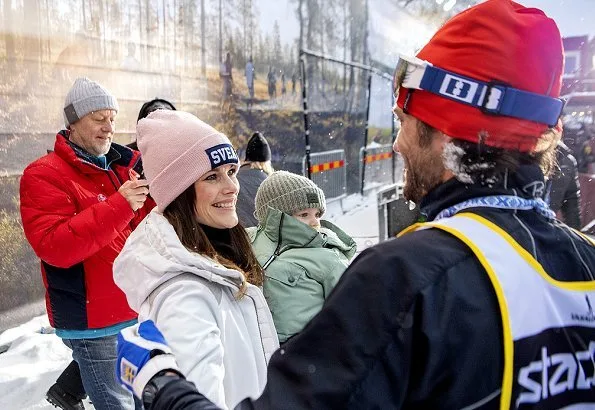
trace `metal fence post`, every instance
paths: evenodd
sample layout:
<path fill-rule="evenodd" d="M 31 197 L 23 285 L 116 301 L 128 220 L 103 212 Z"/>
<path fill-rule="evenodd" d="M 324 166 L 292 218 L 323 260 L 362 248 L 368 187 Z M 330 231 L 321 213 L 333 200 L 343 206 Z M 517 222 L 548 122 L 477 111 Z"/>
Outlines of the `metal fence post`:
<path fill-rule="evenodd" d="M 361 181 L 361 195 L 363 196 L 364 192 L 364 188 L 365 174 L 366 166 L 365 166 L 367 151 L 368 140 L 369 126 L 370 104 L 371 93 L 372 75 L 370 74 L 368 75 L 367 96 L 367 107 L 365 121 L 365 125 L 363 159 L 362 158 L 363 165 L 363 169 Z"/>
<path fill-rule="evenodd" d="M 311 151 L 309 135 L 310 131 L 309 122 L 307 102 L 307 90 L 306 67 L 305 68 L 306 60 L 306 55 L 303 50 L 300 50 L 300 60 L 302 80 L 303 113 L 304 117 L 305 137 L 305 150 L 306 176 L 311 180 L 311 166 L 310 149 Z"/>

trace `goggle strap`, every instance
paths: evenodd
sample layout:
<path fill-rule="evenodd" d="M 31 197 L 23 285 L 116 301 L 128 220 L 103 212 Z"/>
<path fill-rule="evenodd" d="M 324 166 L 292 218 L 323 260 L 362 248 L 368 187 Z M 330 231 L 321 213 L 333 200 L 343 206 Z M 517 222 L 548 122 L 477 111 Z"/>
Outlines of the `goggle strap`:
<path fill-rule="evenodd" d="M 420 65 L 409 63 L 406 77 L 403 81 L 403 86 L 410 90 L 415 89 L 420 89 L 479 109 L 486 114 L 512 117 L 545 124 L 551 127 L 556 125 L 564 106 L 564 100 L 521 90 L 498 83 L 481 81 L 464 76 L 430 65 Z M 420 77 L 420 71 L 424 72 Z M 411 98 L 409 93 L 407 99 Z"/>

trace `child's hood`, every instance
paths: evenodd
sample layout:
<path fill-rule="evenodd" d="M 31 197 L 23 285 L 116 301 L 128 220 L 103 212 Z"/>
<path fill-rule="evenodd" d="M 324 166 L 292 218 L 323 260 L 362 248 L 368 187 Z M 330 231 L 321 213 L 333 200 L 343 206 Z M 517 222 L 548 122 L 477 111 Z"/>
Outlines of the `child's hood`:
<path fill-rule="evenodd" d="M 349 259 L 356 253 L 356 243 L 349 235 L 332 223 L 325 220 L 321 220 L 321 229 L 318 231 L 295 218 L 276 209 L 269 208 L 263 224 L 259 226 L 253 242 L 254 242 L 259 235 L 265 235 L 272 241 L 276 243 L 280 243 L 280 249 L 287 247 L 319 248 L 321 247 L 332 248 L 336 248 L 340 251 Z"/>

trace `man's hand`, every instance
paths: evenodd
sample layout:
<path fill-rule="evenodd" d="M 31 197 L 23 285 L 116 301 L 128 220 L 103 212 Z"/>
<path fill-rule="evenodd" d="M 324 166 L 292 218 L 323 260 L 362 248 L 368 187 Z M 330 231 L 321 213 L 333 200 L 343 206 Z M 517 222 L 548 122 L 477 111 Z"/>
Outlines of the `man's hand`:
<path fill-rule="evenodd" d="M 148 186 L 149 184 L 147 180 L 143 179 L 136 180 L 129 180 L 125 182 L 117 191 L 127 200 L 131 207 L 133 211 L 137 211 L 139 209 L 143 206 L 149 192 Z"/>
<path fill-rule="evenodd" d="M 153 321 L 149 320 L 124 329 L 118 335 L 116 376 L 123 386 L 135 394 L 138 398 L 142 398 L 142 393 L 147 383 L 159 372 L 165 370 L 171 370 L 181 375 L 177 364 L 170 348 L 167 344 L 162 334 L 156 327 Z"/>

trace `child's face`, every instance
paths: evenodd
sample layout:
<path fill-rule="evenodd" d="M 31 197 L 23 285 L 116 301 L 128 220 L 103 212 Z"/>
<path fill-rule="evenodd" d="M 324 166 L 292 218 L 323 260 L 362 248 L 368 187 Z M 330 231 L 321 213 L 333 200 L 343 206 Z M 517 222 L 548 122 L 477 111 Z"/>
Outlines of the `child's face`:
<path fill-rule="evenodd" d="M 321 213 L 320 209 L 316 208 L 307 208 L 294 212 L 292 216 L 304 223 L 317 230 L 321 229 L 320 228 L 320 223 Z"/>

